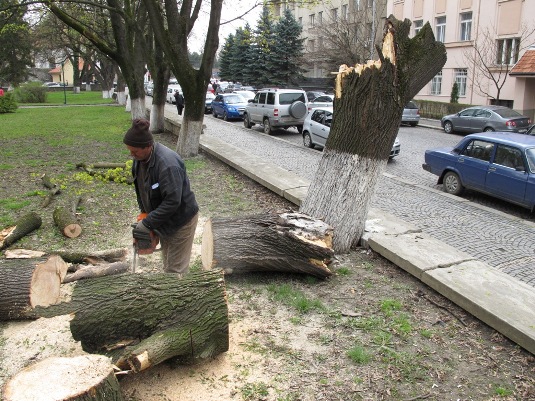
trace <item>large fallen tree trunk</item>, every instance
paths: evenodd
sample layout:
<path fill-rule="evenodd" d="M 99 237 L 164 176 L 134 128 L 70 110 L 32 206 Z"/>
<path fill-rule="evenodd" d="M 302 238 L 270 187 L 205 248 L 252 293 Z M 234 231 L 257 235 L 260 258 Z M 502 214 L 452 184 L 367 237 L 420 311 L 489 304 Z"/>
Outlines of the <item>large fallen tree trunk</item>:
<path fill-rule="evenodd" d="M 0 232 L 0 250 L 6 248 L 33 231 L 41 226 L 42 220 L 40 216 L 33 212 L 31 212 L 19 218 L 14 226 L 6 228 Z"/>
<path fill-rule="evenodd" d="M 300 213 L 283 213 L 281 214 L 264 214 L 242 217 L 220 218 L 214 218 L 207 221 L 204 227 L 201 251 L 203 267 L 208 269 L 217 267 L 223 269 L 226 274 L 256 271 L 275 271 L 291 273 L 303 273 L 322 278 L 326 278 L 332 274 L 327 266 L 335 255 L 331 247 L 333 229 L 322 221 Z"/>
<path fill-rule="evenodd" d="M 0 260 L 0 320 L 12 320 L 31 319 L 39 317 L 34 312 L 34 308 L 38 306 L 46 306 L 60 302 L 60 287 L 67 271 L 67 264 L 58 256 L 54 255 L 47 258 L 37 259 Z"/>
<path fill-rule="evenodd" d="M 67 251 L 61 250 L 50 252 L 38 251 L 23 249 L 18 249 L 6 250 L 5 254 L 6 258 L 11 259 L 38 258 L 53 254 L 60 256 L 65 261 L 70 263 L 79 264 L 83 263 L 96 265 L 107 262 L 111 263 L 124 261 L 128 253 L 127 248 L 115 248 L 110 250 L 82 252 L 84 251 Z"/>
<path fill-rule="evenodd" d="M 84 351 L 92 353 L 103 353 L 113 358 L 115 364 L 124 370 L 140 371 L 170 358 L 175 358 L 188 362 L 211 357 L 228 350 L 229 344 L 228 321 L 228 310 L 223 276 L 221 271 L 211 271 L 193 272 L 180 279 L 174 274 L 167 273 L 151 274 L 129 274 L 78 281 L 69 302 L 39 309 L 39 314 L 44 317 L 74 313 L 70 326 L 74 340 L 80 341 Z"/>
<path fill-rule="evenodd" d="M 4 401 L 30 401 L 34 400 L 45 401 L 122 401 L 122 396 L 119 384 L 115 376 L 113 366 L 108 357 L 97 355 L 85 355 L 70 358 L 60 357 L 54 357 L 48 358 L 29 366 L 18 373 L 6 383 L 4 391 Z"/>

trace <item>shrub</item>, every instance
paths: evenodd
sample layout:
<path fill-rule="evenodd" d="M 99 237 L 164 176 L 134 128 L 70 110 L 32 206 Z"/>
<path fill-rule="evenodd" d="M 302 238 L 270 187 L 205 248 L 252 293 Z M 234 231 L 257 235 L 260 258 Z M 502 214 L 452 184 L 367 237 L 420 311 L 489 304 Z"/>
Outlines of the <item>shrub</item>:
<path fill-rule="evenodd" d="M 450 103 L 456 104 L 457 102 L 458 104 L 459 96 L 459 90 L 457 82 L 454 82 L 450 96 Z"/>
<path fill-rule="evenodd" d="M 15 112 L 15 111 L 18 107 L 18 106 L 15 100 L 15 96 L 11 92 L 7 92 L 3 95 L 5 96 L 0 96 L 0 113 L 8 113 Z"/>
<path fill-rule="evenodd" d="M 20 103 L 45 103 L 47 96 L 47 88 L 43 86 L 40 82 L 30 82 L 25 84 L 24 84 L 15 90 L 15 94 L 16 100 Z"/>

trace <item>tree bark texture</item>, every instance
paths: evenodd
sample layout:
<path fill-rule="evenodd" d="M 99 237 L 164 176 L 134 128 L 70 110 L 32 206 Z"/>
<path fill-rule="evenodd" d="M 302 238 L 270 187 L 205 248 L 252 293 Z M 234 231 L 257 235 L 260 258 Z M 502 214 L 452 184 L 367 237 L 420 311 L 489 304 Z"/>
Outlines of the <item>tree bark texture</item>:
<path fill-rule="evenodd" d="M 243 217 L 221 218 L 208 220 L 204 227 L 201 254 L 204 269 L 208 269 L 216 267 L 223 269 L 226 274 L 263 271 L 309 274 L 321 278 L 326 278 L 332 274 L 327 266 L 335 255 L 331 247 L 332 237 L 332 228 L 323 222 L 300 213 L 285 213 L 281 214 L 263 214 Z"/>
<path fill-rule="evenodd" d="M 404 105 L 441 70 L 446 61 L 446 51 L 443 43 L 435 41 L 430 25 L 426 24 L 413 39 L 409 39 L 410 20 L 400 21 L 391 16 L 386 20 L 382 51 L 378 51 L 380 59 L 351 67 L 343 65 L 337 75 L 333 122 L 320 165 L 300 210 L 312 216 L 320 216 L 335 229 L 333 244 L 335 252 L 347 252 L 351 246 L 357 244 L 363 232 L 367 213 L 378 180 L 384 170 L 399 128 Z"/>
<path fill-rule="evenodd" d="M 39 309 L 40 316 L 49 317 L 65 314 L 75 314 L 69 325 L 74 339 L 80 341 L 85 352 L 106 354 L 112 357 L 117 366 L 135 371 L 140 371 L 170 358 L 178 358 L 190 361 L 212 357 L 229 349 L 228 312 L 223 276 L 221 271 L 213 271 L 192 272 L 180 279 L 174 274 L 167 273 L 151 274 L 129 274 L 96 278 L 77 282 L 69 302 Z"/>
<path fill-rule="evenodd" d="M 119 384 L 115 376 L 113 366 L 108 357 L 97 355 L 85 355 L 70 358 L 62 357 L 51 357 L 31 365 L 19 372 L 6 383 L 4 394 L 4 401 L 123 401 Z"/>
<path fill-rule="evenodd" d="M 0 321 L 11 320 L 34 319 L 38 317 L 33 310 L 37 306 L 47 307 L 60 301 L 60 287 L 67 271 L 67 264 L 58 256 L 54 255 L 47 258 L 31 259 L 0 260 L 0 314 Z"/>
<path fill-rule="evenodd" d="M 83 279 L 93 278 L 105 276 L 121 274 L 126 272 L 130 269 L 130 265 L 124 262 L 116 262 L 114 263 L 100 264 L 88 266 L 83 266 L 77 269 L 74 273 L 68 274 L 64 277 L 63 283 L 67 283 Z"/>
<path fill-rule="evenodd" d="M 17 241 L 40 227 L 42 223 L 42 219 L 34 211 L 23 216 L 17 220 L 15 226 L 9 227 L 5 229 L 0 232 L 0 251 L 8 247 Z"/>
<path fill-rule="evenodd" d="M 66 208 L 62 207 L 58 207 L 54 210 L 53 217 L 54 221 L 61 233 L 65 236 L 69 238 L 74 238 L 78 237 L 81 233 L 82 229 L 76 220 L 76 219 Z"/>
<path fill-rule="evenodd" d="M 128 249 L 124 248 L 114 248 L 112 249 L 99 251 L 87 252 L 65 251 L 54 251 L 54 253 L 60 256 L 67 262 L 75 264 L 80 264 L 84 263 L 91 264 L 98 264 L 104 262 L 120 262 L 125 260 L 128 253 Z"/>
<path fill-rule="evenodd" d="M 41 206 L 44 208 L 49 205 L 51 201 L 56 194 L 60 192 L 60 187 L 55 184 L 52 183 L 49 176 L 45 173 L 41 178 L 44 186 L 48 189 L 50 190 L 44 199 Z"/>

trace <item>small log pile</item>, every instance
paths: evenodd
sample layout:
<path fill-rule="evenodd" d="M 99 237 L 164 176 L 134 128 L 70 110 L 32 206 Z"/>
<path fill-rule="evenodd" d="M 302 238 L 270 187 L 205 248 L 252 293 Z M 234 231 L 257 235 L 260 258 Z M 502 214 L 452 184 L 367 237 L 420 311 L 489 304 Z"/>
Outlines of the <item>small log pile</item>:
<path fill-rule="evenodd" d="M 18 373 L 7 382 L 4 391 L 4 401 L 87 401 L 91 400 L 100 401 L 123 401 L 119 384 L 114 373 L 113 366 L 108 357 L 97 355 L 86 355 L 68 358 L 64 357 L 51 357 L 31 365 Z"/>
<path fill-rule="evenodd" d="M 227 274 L 263 271 L 309 274 L 316 277 L 323 278 L 329 277 L 333 273 L 327 268 L 334 257 L 332 246 L 333 228 L 322 221 L 300 213 L 283 213 L 279 214 L 263 214 L 241 217 L 219 218 L 213 218 L 207 221 L 204 227 L 201 250 L 202 264 L 205 269 L 220 268 Z"/>

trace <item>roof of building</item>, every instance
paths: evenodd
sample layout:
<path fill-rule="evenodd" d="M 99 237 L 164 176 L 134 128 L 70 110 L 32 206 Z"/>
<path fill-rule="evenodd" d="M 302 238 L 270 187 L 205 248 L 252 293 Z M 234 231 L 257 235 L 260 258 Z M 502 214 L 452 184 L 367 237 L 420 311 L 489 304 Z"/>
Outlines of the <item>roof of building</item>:
<path fill-rule="evenodd" d="M 535 76 L 535 48 L 529 48 L 524 54 L 510 72 L 510 75 L 519 76 Z"/>

